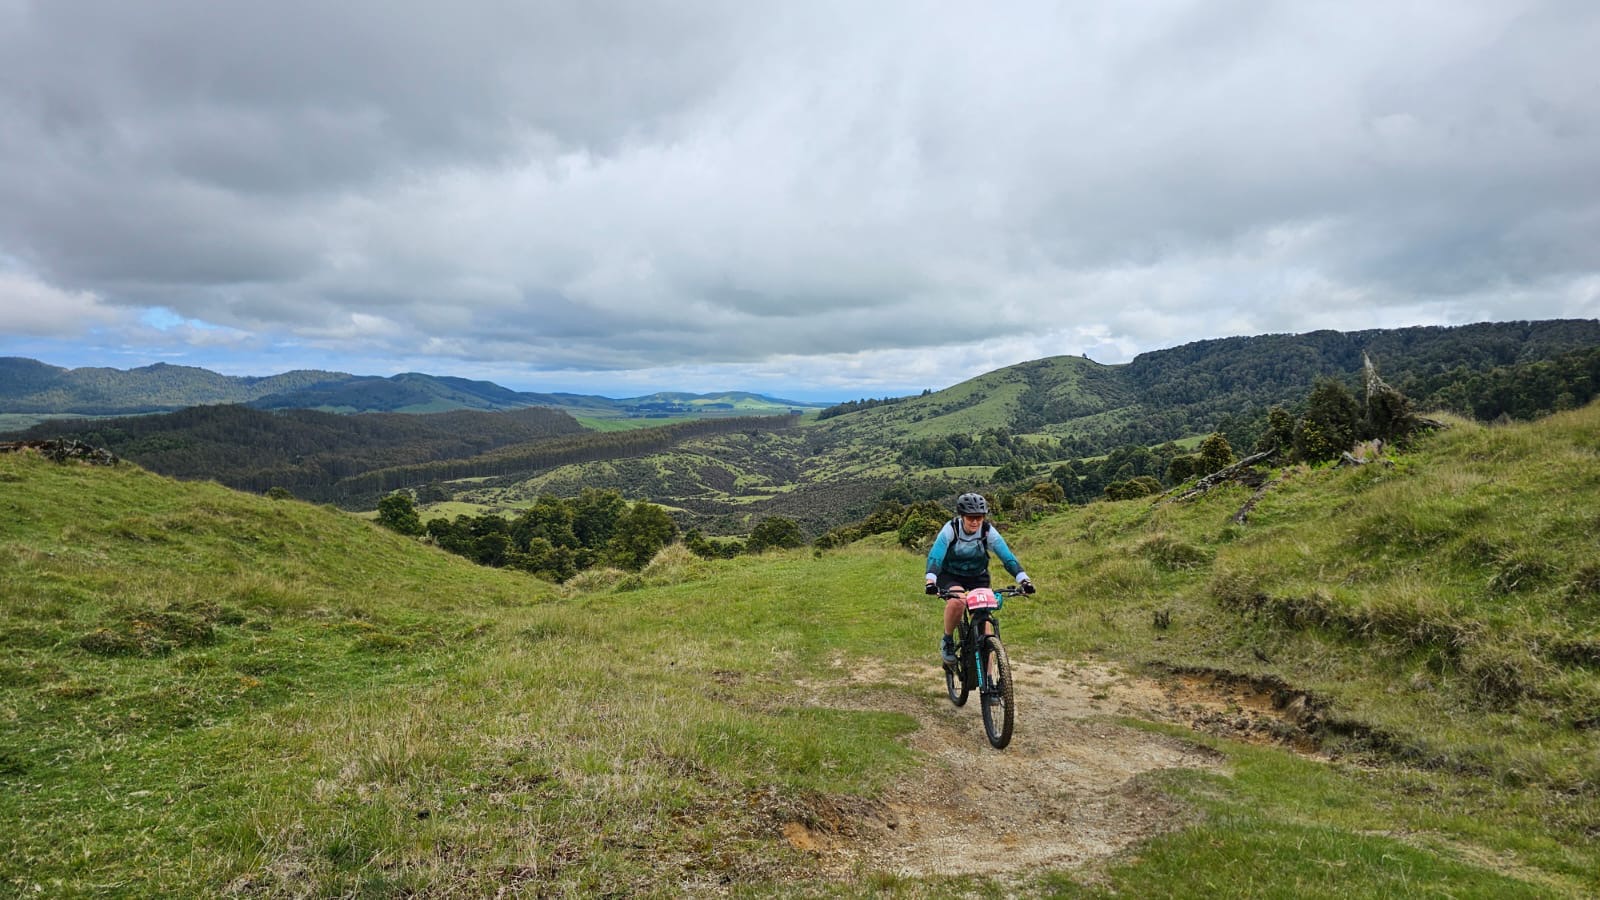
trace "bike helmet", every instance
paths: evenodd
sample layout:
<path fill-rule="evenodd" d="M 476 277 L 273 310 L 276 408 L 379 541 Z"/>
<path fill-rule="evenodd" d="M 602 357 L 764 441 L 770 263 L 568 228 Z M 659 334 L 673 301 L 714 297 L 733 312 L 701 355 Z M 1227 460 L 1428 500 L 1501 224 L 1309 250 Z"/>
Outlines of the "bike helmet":
<path fill-rule="evenodd" d="M 987 502 L 982 495 L 975 493 L 966 493 L 959 496 L 956 501 L 955 510 L 958 515 L 988 515 L 988 510 Z"/>

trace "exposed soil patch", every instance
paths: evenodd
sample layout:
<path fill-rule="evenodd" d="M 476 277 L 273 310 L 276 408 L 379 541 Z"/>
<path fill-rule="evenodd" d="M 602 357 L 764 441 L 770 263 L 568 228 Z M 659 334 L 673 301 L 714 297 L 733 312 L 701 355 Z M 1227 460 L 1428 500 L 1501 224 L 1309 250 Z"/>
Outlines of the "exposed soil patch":
<path fill-rule="evenodd" d="M 893 710 L 914 717 L 922 726 L 908 741 L 932 761 L 894 786 L 878 801 L 809 797 L 800 813 L 781 825 L 782 836 L 794 847 L 817 855 L 826 867 L 844 874 L 858 867 L 909 875 L 1018 875 L 1046 869 L 1077 869 L 1186 822 L 1187 812 L 1145 784 L 1144 774 L 1174 768 L 1215 769 L 1221 764 L 1217 754 L 1192 744 L 1118 724 L 1120 716 L 1182 721 L 1172 711 L 1196 700 L 1180 687 L 1129 676 L 1105 665 L 1085 663 L 1072 666 L 1014 664 L 1017 689 L 1017 731 L 1010 748 L 995 752 L 985 741 L 975 696 L 963 709 L 949 704 L 936 667 L 897 671 L 878 666 L 856 667 L 850 681 L 863 683 L 860 691 L 810 690 L 835 706 L 840 698 L 851 698 L 863 708 Z M 893 690 L 870 690 L 876 684 Z"/>
<path fill-rule="evenodd" d="M 1165 707 L 1146 710 L 1147 715 L 1185 724 L 1197 731 L 1241 741 L 1281 745 L 1307 756 L 1320 756 L 1316 733 L 1327 703 L 1314 695 L 1295 689 L 1278 679 L 1244 676 L 1216 670 L 1176 670 L 1160 682 L 1166 701 Z"/>

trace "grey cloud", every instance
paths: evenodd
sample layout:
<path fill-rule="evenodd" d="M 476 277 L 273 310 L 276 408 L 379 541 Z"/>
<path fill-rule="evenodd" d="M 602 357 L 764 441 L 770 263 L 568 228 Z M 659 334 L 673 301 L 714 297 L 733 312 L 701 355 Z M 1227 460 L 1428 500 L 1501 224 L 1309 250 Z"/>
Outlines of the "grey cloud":
<path fill-rule="evenodd" d="M 1146 348 L 1228 332 L 1329 327 L 1328 305 L 1348 311 L 1344 327 L 1528 315 L 1530 310 L 1600 315 L 1600 93 L 1589 49 L 1600 44 L 1600 13 L 1581 3 L 1292 4 L 1200 3 L 949 5 L 692 3 L 247 4 L 173 0 L 133 4 L 56 1 L 0 9 L 0 248 L 62 291 L 90 292 L 106 304 L 170 306 L 184 316 L 266 335 L 406 359 L 495 357 L 547 368 L 600 369 L 754 363 L 791 354 L 908 353 L 956 344 L 1028 349 Z"/>

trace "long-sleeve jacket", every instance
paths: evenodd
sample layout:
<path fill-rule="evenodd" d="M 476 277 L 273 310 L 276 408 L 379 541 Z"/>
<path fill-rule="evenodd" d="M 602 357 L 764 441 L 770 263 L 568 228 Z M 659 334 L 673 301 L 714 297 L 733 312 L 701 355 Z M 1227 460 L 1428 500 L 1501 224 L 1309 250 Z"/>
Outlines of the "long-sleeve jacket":
<path fill-rule="evenodd" d="M 988 551 L 992 551 L 1000 560 L 1008 573 L 1015 577 L 1022 571 L 1022 567 L 997 528 L 986 521 L 978 532 L 968 534 L 954 521 L 945 524 L 936 537 L 927 557 L 927 573 L 937 575 L 943 572 L 955 577 L 980 575 L 988 571 Z M 985 537 L 983 532 L 986 526 L 988 550 L 984 547 Z"/>

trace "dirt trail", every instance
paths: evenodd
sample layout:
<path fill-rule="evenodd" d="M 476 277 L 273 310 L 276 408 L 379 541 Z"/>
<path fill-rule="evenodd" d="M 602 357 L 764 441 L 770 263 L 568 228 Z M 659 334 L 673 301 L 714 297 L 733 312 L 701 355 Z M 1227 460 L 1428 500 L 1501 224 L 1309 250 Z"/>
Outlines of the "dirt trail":
<path fill-rule="evenodd" d="M 827 866 L 843 873 L 857 867 L 909 875 L 988 875 L 1077 868 L 1105 858 L 1133 844 L 1184 824 L 1184 811 L 1137 779 L 1143 773 L 1172 768 L 1218 769 L 1219 755 L 1190 743 L 1120 725 L 1114 718 L 1134 717 L 1196 725 L 1218 721 L 1248 725 L 1244 718 L 1262 715 L 1246 697 L 1198 688 L 1193 679 L 1162 682 L 1129 676 L 1101 663 L 1055 666 L 1016 664 L 1017 724 L 1013 743 L 1004 751 L 993 750 L 986 742 L 975 695 L 962 709 L 948 703 L 937 668 L 857 670 L 849 680 L 865 689 L 814 691 L 820 702 L 836 706 L 841 698 L 856 698 L 859 707 L 902 712 L 921 725 L 908 742 L 931 760 L 890 789 L 881 802 L 841 801 L 837 807 L 814 809 L 784 827 L 784 835 L 795 847 L 815 853 Z M 871 684 L 914 689 L 872 691 Z"/>

